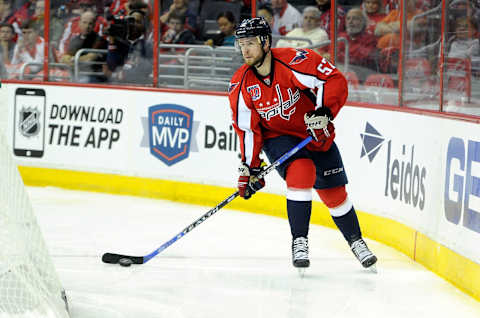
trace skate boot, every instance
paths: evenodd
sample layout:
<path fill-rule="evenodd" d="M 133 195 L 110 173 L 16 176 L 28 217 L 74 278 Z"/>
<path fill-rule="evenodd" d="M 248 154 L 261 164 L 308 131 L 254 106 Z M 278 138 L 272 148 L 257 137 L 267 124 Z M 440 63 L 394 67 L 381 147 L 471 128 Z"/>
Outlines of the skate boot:
<path fill-rule="evenodd" d="M 304 237 L 299 237 L 295 239 L 294 239 L 292 243 L 292 258 L 293 266 L 297 268 L 304 268 L 309 267 L 310 263 L 308 256 L 308 239 Z"/>
<path fill-rule="evenodd" d="M 350 247 L 352 251 L 356 257 L 360 262 L 364 268 L 371 268 L 372 271 L 376 272 L 375 262 L 376 263 L 377 262 L 377 258 L 369 249 L 364 240 L 360 238 L 352 243 Z"/>

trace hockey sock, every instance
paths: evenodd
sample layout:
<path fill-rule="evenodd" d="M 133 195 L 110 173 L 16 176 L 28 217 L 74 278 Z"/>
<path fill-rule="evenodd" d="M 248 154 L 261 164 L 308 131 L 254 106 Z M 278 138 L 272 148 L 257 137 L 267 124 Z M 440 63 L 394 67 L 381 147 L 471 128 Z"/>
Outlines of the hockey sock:
<path fill-rule="evenodd" d="M 289 222 L 293 239 L 300 237 L 307 237 L 308 235 L 309 225 L 311 213 L 312 205 L 312 201 L 296 201 L 287 199 L 287 210 Z"/>
<path fill-rule="evenodd" d="M 350 245 L 355 241 L 361 238 L 361 232 L 357 216 L 354 208 L 352 207 L 349 212 L 342 216 L 338 217 L 332 216 L 333 220 L 349 244 Z"/>

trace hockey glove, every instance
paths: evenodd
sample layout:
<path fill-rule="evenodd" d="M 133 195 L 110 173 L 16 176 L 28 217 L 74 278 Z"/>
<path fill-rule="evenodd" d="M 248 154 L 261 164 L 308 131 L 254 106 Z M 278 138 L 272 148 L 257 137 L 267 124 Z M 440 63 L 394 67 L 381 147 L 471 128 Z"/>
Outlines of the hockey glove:
<path fill-rule="evenodd" d="M 321 107 L 317 109 L 307 112 L 304 116 L 304 120 L 308 134 L 312 136 L 315 141 L 319 141 L 320 136 L 330 137 L 330 133 L 328 129 L 329 122 L 334 119 L 330 109 L 327 107 Z"/>
<path fill-rule="evenodd" d="M 242 162 L 239 167 L 239 172 L 238 185 L 239 195 L 245 199 L 248 199 L 259 190 L 265 186 L 265 181 L 263 178 L 259 180 L 256 176 L 264 169 L 262 168 L 266 165 L 262 160 L 261 166 L 257 168 L 250 168 L 246 163 Z"/>

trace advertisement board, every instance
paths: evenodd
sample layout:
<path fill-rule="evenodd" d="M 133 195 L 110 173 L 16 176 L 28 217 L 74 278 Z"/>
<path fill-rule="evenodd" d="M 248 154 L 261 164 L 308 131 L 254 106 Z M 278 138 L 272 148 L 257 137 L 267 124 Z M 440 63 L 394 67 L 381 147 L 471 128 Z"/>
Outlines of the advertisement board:
<path fill-rule="evenodd" d="M 31 147 L 25 151 L 23 155 L 14 149 L 19 164 L 44 167 L 117 174 L 180 181 L 229 187 L 235 187 L 239 162 L 239 142 L 231 124 L 231 114 L 226 96 L 198 95 L 144 91 L 52 86 L 43 86 L 42 91 L 43 103 L 41 107 L 30 105 L 14 107 L 10 110 L 9 133 L 13 146 L 18 144 L 18 135 L 24 139 L 23 143 L 28 145 L 33 136 L 25 136 L 22 128 L 31 116 L 27 116 L 26 110 L 33 110 L 42 121 L 35 136 L 42 136 L 41 156 L 25 155 L 26 151 L 30 153 L 38 148 Z M 31 85 L 9 84 L 8 95 L 8 105 L 15 105 L 19 98 L 16 92 L 28 90 L 35 91 L 38 87 Z M 280 177 L 273 173 L 269 176 L 266 191 L 276 193 L 283 193 L 285 187 Z"/>
<path fill-rule="evenodd" d="M 349 180 L 349 194 L 357 208 L 370 213 L 391 218 L 419 231 L 432 239 L 473 260 L 480 264 L 480 250 L 478 244 L 480 237 L 480 137 L 480 125 L 461 121 L 385 110 L 349 107 L 345 107 L 336 120 L 337 142 L 341 149 Z"/>
<path fill-rule="evenodd" d="M 20 165 L 105 173 L 235 188 L 239 158 L 239 143 L 231 125 L 231 115 L 226 96 L 180 93 L 73 87 L 8 84 L 7 95 L 9 109 L 9 138 L 12 142 L 12 151 Z M 345 106 L 335 120 L 337 139 L 349 181 L 347 191 L 356 209 L 400 222 L 475 262 L 480 262 L 480 161 L 480 125 L 457 120 L 386 110 Z M 267 186 L 262 192 L 281 194 L 285 193 L 285 184 L 275 172 L 267 176 Z"/>

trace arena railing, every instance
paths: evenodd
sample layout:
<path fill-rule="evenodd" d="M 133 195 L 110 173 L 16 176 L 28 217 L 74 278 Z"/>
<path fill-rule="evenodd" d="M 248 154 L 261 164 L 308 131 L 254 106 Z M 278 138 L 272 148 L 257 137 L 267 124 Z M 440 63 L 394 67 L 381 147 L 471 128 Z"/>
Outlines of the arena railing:
<path fill-rule="evenodd" d="M 29 62 L 24 64 L 20 67 L 19 74 L 19 80 L 43 80 L 43 63 Z M 72 69 L 70 65 L 62 63 L 54 63 L 50 62 L 49 65 L 49 79 L 52 81 L 71 81 L 72 77 Z"/>
<path fill-rule="evenodd" d="M 237 68 L 242 64 L 238 51 L 232 47 L 213 47 L 205 45 L 160 44 L 159 65 L 159 85 L 165 87 L 191 89 L 192 83 L 202 83 L 201 88 L 207 88 L 204 84 L 209 84 L 211 89 L 220 84 L 222 92 L 227 87 L 231 77 Z"/>
<path fill-rule="evenodd" d="M 83 66 L 102 65 L 106 65 L 106 62 L 96 61 L 89 62 L 85 61 L 80 61 L 80 57 L 84 54 L 93 53 L 102 54 L 106 55 L 108 51 L 105 49 L 81 49 L 76 52 L 74 59 L 74 68 L 73 66 L 74 74 L 74 79 L 77 83 L 81 81 L 81 76 L 98 75 L 103 75 L 103 72 L 85 71 L 80 70 Z"/>

